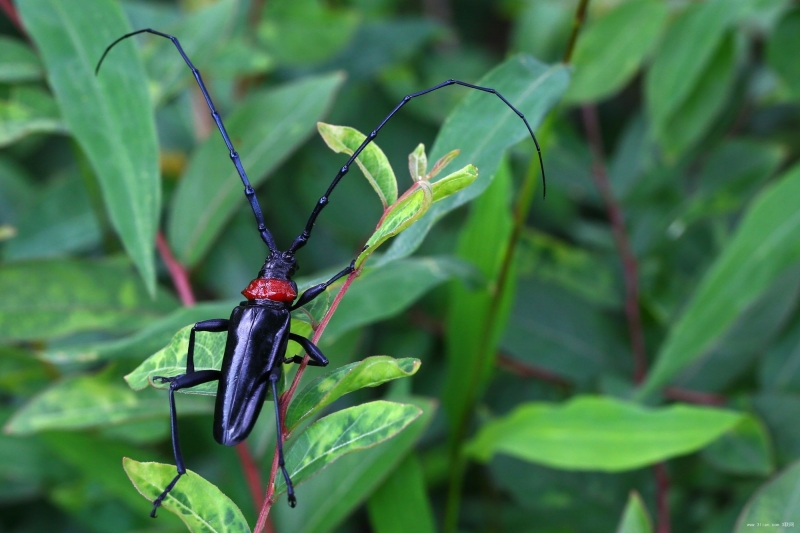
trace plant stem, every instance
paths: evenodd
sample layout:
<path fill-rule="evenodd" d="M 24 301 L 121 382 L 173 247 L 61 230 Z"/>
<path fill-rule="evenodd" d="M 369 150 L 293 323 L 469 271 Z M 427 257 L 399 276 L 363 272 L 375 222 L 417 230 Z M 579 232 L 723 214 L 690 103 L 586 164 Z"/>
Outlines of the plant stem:
<path fill-rule="evenodd" d="M 647 373 L 646 351 L 640 313 L 637 262 L 631 248 L 624 224 L 624 217 L 620 206 L 614 194 L 607 176 L 604 153 L 603 140 L 595 105 L 586 105 L 582 107 L 583 121 L 592 156 L 592 177 L 606 207 L 615 243 L 622 263 L 625 289 L 625 307 L 634 365 L 634 383 L 643 383 Z M 657 533 L 670 533 L 669 500 L 669 484 L 664 463 L 655 464 L 657 511 Z"/>
<path fill-rule="evenodd" d="M 162 232 L 159 230 L 156 236 L 156 246 L 162 260 L 166 265 L 175 289 L 184 307 L 192 307 L 196 302 L 187 270 L 174 256 Z M 245 442 L 235 446 L 249 490 L 254 503 L 254 507 L 258 508 L 264 493 L 261 483 L 258 468 Z"/>
<path fill-rule="evenodd" d="M 505 248 L 489 308 L 488 317 L 480 342 L 479 358 L 494 354 L 494 347 L 490 345 L 493 333 L 497 327 L 496 320 L 506 286 L 509 281 L 509 275 L 517 244 L 528 215 L 538 181 L 538 166 L 534 164 L 529 167 L 515 206 L 513 227 Z M 466 462 L 462 452 L 462 442 L 466 436 L 469 421 L 480 387 L 481 370 L 485 367 L 479 361 L 472 368 L 469 378 L 468 397 L 459 419 L 455 421 L 450 448 L 451 461 L 448 494 L 444 520 L 444 533 L 455 533 L 457 529 L 461 489 L 466 466 Z"/>
<path fill-rule="evenodd" d="M 586 13 L 590 0 L 581 0 L 576 11 L 573 21 L 573 28 L 565 52 L 562 62 L 565 64 L 569 64 L 572 56 L 577 38 L 585 20 Z"/>
<path fill-rule="evenodd" d="M 275 480 L 278 470 L 278 452 L 276 447 L 269 479 L 267 494 L 263 502 L 254 533 L 262 533 L 267 522 L 272 505 L 275 491 Z M 311 340 L 316 345 L 323 333 L 336 309 L 355 278 L 361 273 L 361 268 L 349 274 L 314 333 Z M 282 421 L 285 421 L 286 414 L 290 403 L 308 363 L 309 358 L 306 353 L 294 377 L 291 386 L 280 396 L 279 405 Z M 287 439 L 290 435 L 285 431 L 285 427 L 281 427 L 282 438 Z"/>
<path fill-rule="evenodd" d="M 159 253 L 163 261 L 167 267 L 175 289 L 183 305 L 189 307 L 195 305 L 196 301 L 191 285 L 187 271 L 183 265 L 174 257 L 162 232 L 159 230 L 156 237 L 156 245 Z"/>
<path fill-rule="evenodd" d="M 665 462 L 661 462 L 653 466 L 656 479 L 657 491 L 656 497 L 657 501 L 657 522 L 656 533 L 670 533 L 669 500 L 668 502 L 670 482 Z"/>
<path fill-rule="evenodd" d="M 624 223 L 623 213 L 610 185 L 605 167 L 603 141 L 595 105 L 586 105 L 582 107 L 583 121 L 592 156 L 592 177 L 606 207 L 611 226 L 613 237 L 622 262 L 625 291 L 625 309 L 628 321 L 628 328 L 634 362 L 634 380 L 637 384 L 643 381 L 647 372 L 647 360 L 639 304 L 638 273 L 637 261 L 631 249 Z"/>
<path fill-rule="evenodd" d="M 0 0 L 0 7 L 9 19 L 25 37 L 27 34 L 16 9 L 11 0 Z"/>

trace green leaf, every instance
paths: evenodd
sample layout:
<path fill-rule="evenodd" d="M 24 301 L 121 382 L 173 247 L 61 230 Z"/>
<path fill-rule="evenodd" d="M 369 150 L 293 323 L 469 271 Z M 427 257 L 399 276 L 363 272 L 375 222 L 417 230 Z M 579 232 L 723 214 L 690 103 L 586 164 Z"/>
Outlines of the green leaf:
<path fill-rule="evenodd" d="M 356 160 L 356 162 L 364 175 L 380 199 L 385 209 L 397 201 L 397 183 L 395 175 L 384 152 L 373 142 L 367 145 Z M 351 127 L 330 125 L 322 122 L 317 122 L 317 128 L 324 141 L 335 153 L 345 153 L 351 156 L 365 140 L 366 136 Z"/>
<path fill-rule="evenodd" d="M 797 511 L 800 506 L 800 462 L 794 462 L 777 476 L 761 487 L 750 499 L 737 520 L 734 533 L 740 533 L 761 531 L 773 533 L 790 533 L 795 530 L 798 524 L 798 516 Z"/>
<path fill-rule="evenodd" d="M 185 53 L 193 62 L 197 68 L 205 71 L 206 64 L 223 42 L 227 40 L 234 18 L 237 3 L 233 0 L 224 0 L 209 5 L 180 18 L 177 23 L 158 30 L 178 37 Z M 184 86 L 195 81 L 191 71 L 172 42 L 162 37 L 146 35 L 142 54 L 150 81 L 151 96 L 156 106 L 163 104 Z M 218 77 L 221 74 L 214 69 L 213 74 Z M 209 67 L 208 72 L 213 72 Z"/>
<path fill-rule="evenodd" d="M 394 262 L 374 269 L 365 270 L 354 282 L 332 317 L 323 338 L 327 341 L 337 338 L 345 332 L 395 316 L 410 306 L 426 293 L 443 282 L 455 276 L 468 278 L 476 273 L 466 264 L 448 257 L 431 258 L 412 258 Z"/>
<path fill-rule="evenodd" d="M 307 386 L 295 397 L 290 406 L 284 423 L 289 433 L 302 421 L 346 394 L 367 387 L 375 387 L 392 380 L 410 376 L 415 374 L 421 364 L 419 360 L 410 358 L 396 359 L 386 356 L 373 356 L 360 361 L 333 370 L 317 378 Z"/>
<path fill-rule="evenodd" d="M 445 122 L 437 137 L 429 159 L 436 160 L 454 149 L 460 149 L 460 154 L 455 160 L 467 164 L 472 164 L 480 170 L 480 175 L 473 185 L 432 206 L 425 216 L 395 240 L 381 261 L 387 262 L 410 254 L 418 247 L 433 224 L 448 212 L 478 196 L 487 188 L 499 166 L 502 156 L 508 148 L 525 139 L 525 146 L 533 156 L 535 148 L 524 123 L 498 99 L 487 93 L 459 88 L 442 89 L 467 91 L 465 97 Z M 569 67 L 560 64 L 550 67 L 528 56 L 519 55 L 510 58 L 483 77 L 477 84 L 496 89 L 526 117 L 534 131 L 547 114 L 556 104 L 569 84 Z"/>
<path fill-rule="evenodd" d="M 26 86 L 13 86 L 9 92 L 8 99 L 0 100 L 0 147 L 4 147 L 14 143 L 30 135 L 38 133 L 66 133 L 67 130 L 60 118 L 56 103 L 48 93 L 36 86 Z"/>
<path fill-rule="evenodd" d="M 467 453 L 485 463 L 496 453 L 502 453 L 528 461 L 568 470 L 595 470 L 616 472 L 638 468 L 699 450 L 741 421 L 741 414 L 730 411 L 677 404 L 666 408 L 652 409 L 610 398 L 594 396 L 578 396 L 563 405 L 538 402 L 523 404 L 506 416 L 486 424 L 467 446 Z"/>
<path fill-rule="evenodd" d="M 366 260 L 386 240 L 399 234 L 409 227 L 423 215 L 430 207 L 433 201 L 432 189 L 429 183 L 423 181 L 417 183 L 415 187 L 406 192 L 401 198 L 386 210 L 375 231 L 370 237 L 356 260 L 355 267 L 360 268 Z"/>
<path fill-rule="evenodd" d="M 61 259 L 17 262 L 0 266 L 0 329 L 0 340 L 46 340 L 84 331 L 101 330 L 123 332 L 143 327 L 174 309 L 177 305 L 173 298 L 160 291 L 155 300 L 150 298 L 143 284 L 132 271 L 127 261 L 118 259 L 90 260 Z"/>
<path fill-rule="evenodd" d="M 403 460 L 430 424 L 437 406 L 433 400 L 412 398 L 408 401 L 421 409 L 423 414 L 398 435 L 372 448 L 342 457 L 315 476 L 313 482 L 304 484 L 297 492 L 299 501 L 305 511 L 301 514 L 283 505 L 273 506 L 271 516 L 275 521 L 276 530 L 309 533 L 323 533 L 332 531 L 351 513 L 361 505 Z M 337 494 L 333 499 L 330 494 Z"/>
<path fill-rule="evenodd" d="M 157 416 L 166 416 L 169 412 L 166 394 L 153 391 L 136 393 L 126 387 L 119 375 L 111 369 L 95 375 L 85 375 L 63 379 L 33 398 L 14 414 L 3 430 L 9 433 L 23 435 L 48 430 L 71 430 L 110 425 Z M 181 402 L 180 408 L 182 414 L 210 412 L 210 404 L 191 399 Z"/>
<path fill-rule="evenodd" d="M 457 247 L 458 257 L 475 265 L 487 281 L 480 289 L 468 288 L 457 282 L 451 283 L 449 304 L 445 322 L 447 367 L 442 395 L 443 403 L 452 424 L 458 424 L 465 414 L 480 397 L 487 378 L 494 365 L 499 337 L 506 325 L 513 299 L 515 273 L 509 273 L 503 294 L 495 307 L 494 302 L 499 273 L 502 266 L 513 224 L 511 210 L 512 178 L 508 164 L 504 162 L 486 193 L 473 203 L 469 218 L 461 231 Z"/>
<path fill-rule="evenodd" d="M 49 84 L 53 89 L 65 122 L 87 156 L 99 181 L 109 218 L 142 276 L 150 294 L 155 294 L 154 242 L 160 210 L 160 188 L 156 134 L 150 99 L 145 84 L 145 73 L 131 43 L 120 43 L 106 60 L 99 75 L 95 76 L 94 69 L 104 50 L 113 41 L 130 30 L 119 3 L 109 0 L 93 1 L 91 9 L 75 9 L 71 3 L 64 0 L 31 0 L 20 3 L 19 10 L 25 26 L 42 55 L 47 71 Z"/>
<path fill-rule="evenodd" d="M 431 187 L 433 194 L 433 202 L 437 202 L 446 198 L 470 185 L 477 179 L 479 171 L 474 165 L 467 165 L 467 166 L 433 183 Z"/>
<path fill-rule="evenodd" d="M 617 533 L 652 533 L 653 529 L 650 517 L 639 493 L 635 491 L 631 491 L 629 498 L 619 525 L 617 529 Z"/>
<path fill-rule="evenodd" d="M 229 117 L 225 117 L 226 127 L 234 143 L 252 185 L 256 187 L 303 143 L 309 135 L 313 126 L 329 108 L 336 92 L 343 80 L 343 75 L 337 73 L 286 84 L 277 88 L 252 93 Z M 216 132 L 194 152 L 187 169 L 175 193 L 172 212 L 168 222 L 168 237 L 172 249 L 185 265 L 194 265 L 204 256 L 229 219 L 246 201 L 241 180 Z"/>
<path fill-rule="evenodd" d="M 375 401 L 338 411 L 315 422 L 295 438 L 285 455 L 287 468 L 294 485 L 299 485 L 319 471 L 343 455 L 374 446 L 396 435 L 422 414 L 422 409 L 413 405 L 382 401 Z M 284 492 L 285 483 L 281 477 L 276 484 L 276 493 Z"/>
<path fill-rule="evenodd" d="M 85 362 L 120 359 L 141 359 L 152 354 L 168 344 L 175 334 L 176 330 L 199 321 L 227 316 L 241 300 L 232 300 L 212 303 L 200 303 L 190 307 L 181 307 L 127 337 L 85 345 L 48 345 L 40 356 L 48 361 L 58 364 L 70 362 Z"/>
<path fill-rule="evenodd" d="M 664 148 L 669 156 L 676 158 L 701 139 L 704 134 L 710 129 L 715 120 L 724 109 L 733 90 L 737 65 L 742 49 L 734 33 L 730 31 L 717 48 L 703 72 L 698 78 L 693 89 L 673 112 L 656 131 L 657 139 Z"/>
<path fill-rule="evenodd" d="M 428 179 L 432 179 L 437 175 L 451 162 L 460 154 L 460 150 L 456 149 L 449 152 L 443 156 L 438 160 L 436 162 L 428 175 Z M 435 189 L 436 183 L 434 183 L 434 191 Z"/>
<path fill-rule="evenodd" d="M 48 183 L 40 192 L 35 200 L 17 224 L 18 235 L 6 244 L 2 253 L 3 258 L 17 260 L 64 255 L 70 252 L 81 252 L 98 245 L 101 239 L 101 230 L 91 206 L 89 198 L 77 172 L 70 172 Z"/>
<path fill-rule="evenodd" d="M 412 531 L 416 533 L 436 533 L 436 528 L 433 511 L 426 492 L 425 481 L 419 458 L 413 454 L 406 457 L 404 461 L 369 499 L 367 507 L 372 528 L 375 533 L 404 533 Z"/>
<path fill-rule="evenodd" d="M 621 4 L 598 19 L 589 23 L 578 39 L 573 60 L 575 71 L 571 84 L 564 97 L 568 103 L 583 103 L 600 101 L 619 91 L 632 79 L 658 40 L 668 20 L 668 5 L 657 0 L 636 0 L 631 2 Z"/>
<path fill-rule="evenodd" d="M 800 9 L 793 9 L 787 13 L 769 37 L 766 51 L 768 64 L 776 71 L 791 93 L 796 98 L 800 98 L 800 66 L 793 56 L 792 51 L 800 49 Z"/>
<path fill-rule="evenodd" d="M 359 17 L 357 11 L 331 7 L 327 4 L 318 0 L 298 0 L 291 3 L 271 2 L 265 7 L 263 19 L 258 27 L 258 37 L 267 50 L 282 64 L 289 64 L 293 66 L 317 64 L 331 57 L 342 49 L 352 37 L 358 25 Z"/>
<path fill-rule="evenodd" d="M 756 417 L 752 415 L 745 415 L 738 424 L 720 438 L 703 450 L 702 455 L 707 461 L 720 470 L 736 475 L 769 475 L 774 469 L 774 461 L 770 436 L 762 422 Z"/>
<path fill-rule="evenodd" d="M 250 529 L 239 508 L 215 486 L 189 469 L 161 503 L 163 508 L 177 515 L 193 533 L 224 533 L 243 532 L 250 533 Z M 155 500 L 176 475 L 175 466 L 157 463 L 143 463 L 124 457 L 123 468 L 138 491 L 149 501 Z"/>
<path fill-rule="evenodd" d="M 409 163 L 409 170 L 411 177 L 414 182 L 420 181 L 427 174 L 427 156 L 426 156 L 424 144 L 420 143 L 414 151 L 410 154 L 408 159 Z"/>
<path fill-rule="evenodd" d="M 726 31 L 737 17 L 738 3 L 732 3 L 725 0 L 713 0 L 708 2 L 690 4 L 682 14 L 672 22 L 662 41 L 652 66 L 648 72 L 645 82 L 645 93 L 647 105 L 652 121 L 653 131 L 660 137 L 667 123 L 695 89 L 723 40 Z"/>
<path fill-rule="evenodd" d="M 14 83 L 38 80 L 43 78 L 43 70 L 40 62 L 37 56 L 27 45 L 20 41 L 3 35 L 0 39 L 0 83 Z"/>
<path fill-rule="evenodd" d="M 662 345 L 655 364 L 638 394 L 642 397 L 654 392 L 671 380 L 676 373 L 700 357 L 725 333 L 740 315 L 790 267 L 800 262 L 800 215 L 796 200 L 800 195 L 800 166 L 795 166 L 785 173 L 753 201 L 733 237 L 706 274 L 683 313 Z"/>
<path fill-rule="evenodd" d="M 147 508 L 131 488 L 126 475 L 120 467 L 120 460 L 127 455 L 138 452 L 137 448 L 127 444 L 105 440 L 85 432 L 81 433 L 60 431 L 42 434 L 37 438 L 45 444 L 53 456 L 49 462 L 51 466 L 55 464 L 65 464 L 70 466 L 71 475 L 83 480 L 90 488 L 85 489 L 84 497 L 92 498 L 92 491 L 98 491 L 114 498 L 136 513 L 146 512 Z M 52 459 L 60 459 L 57 463 Z"/>

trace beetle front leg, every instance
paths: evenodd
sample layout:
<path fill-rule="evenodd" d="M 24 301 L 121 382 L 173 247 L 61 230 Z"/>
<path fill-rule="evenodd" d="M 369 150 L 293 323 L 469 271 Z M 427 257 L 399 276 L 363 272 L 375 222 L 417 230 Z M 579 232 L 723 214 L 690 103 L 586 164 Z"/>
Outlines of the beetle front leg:
<path fill-rule="evenodd" d="M 297 342 L 310 357 L 308 364 L 311 366 L 327 366 L 329 362 L 328 360 L 317 346 L 311 341 L 311 340 L 291 332 L 289 335 L 290 340 Z M 284 362 L 288 363 L 292 362 L 300 364 L 304 358 L 300 356 L 295 356 L 291 358 L 285 358 Z"/>
<path fill-rule="evenodd" d="M 191 374 L 195 372 L 194 365 L 194 353 L 195 337 L 196 331 L 207 332 L 228 332 L 229 320 L 227 319 L 211 319 L 204 321 L 198 322 L 192 327 L 189 338 L 189 344 L 187 354 L 187 359 L 186 374 Z"/>
<path fill-rule="evenodd" d="M 304 292 L 292 306 L 291 310 L 297 309 L 308 303 L 317 297 L 323 292 L 333 283 L 342 277 L 351 274 L 355 269 L 355 258 L 350 265 L 335 275 L 329 280 L 323 283 L 311 287 Z"/>
<path fill-rule="evenodd" d="M 178 473 L 175 477 L 158 497 L 153 502 L 153 506 L 150 516 L 155 518 L 157 509 L 170 491 L 172 490 L 179 479 L 186 471 L 179 442 L 177 416 L 174 395 L 175 391 L 185 388 L 190 388 L 205 383 L 219 379 L 220 375 L 220 371 L 216 370 L 202 370 L 178 376 L 167 377 L 157 376 L 152 378 L 163 383 L 170 383 L 169 395 L 170 407 L 170 419 L 173 450 Z"/>

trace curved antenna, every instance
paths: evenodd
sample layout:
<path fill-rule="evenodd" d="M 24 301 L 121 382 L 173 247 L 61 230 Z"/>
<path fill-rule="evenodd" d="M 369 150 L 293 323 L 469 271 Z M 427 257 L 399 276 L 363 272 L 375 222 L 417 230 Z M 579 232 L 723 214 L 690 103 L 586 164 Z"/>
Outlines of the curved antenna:
<path fill-rule="evenodd" d="M 102 55 L 96 67 L 95 74 L 97 75 L 106 56 L 115 45 L 128 38 L 143 33 L 149 33 L 169 39 L 173 43 L 184 60 L 191 70 L 202 93 L 213 118 L 228 149 L 230 158 L 234 165 L 245 188 L 244 192 L 250 204 L 256 220 L 259 233 L 271 252 L 277 252 L 277 247 L 271 234 L 266 227 L 261 209 L 252 186 L 249 181 L 238 154 L 234 148 L 222 121 L 203 82 L 199 71 L 192 63 L 182 48 L 177 38 L 171 35 L 148 28 L 135 31 L 122 36 L 109 45 Z"/>
<path fill-rule="evenodd" d="M 399 109 L 412 99 L 453 84 L 494 94 L 521 118 L 528 130 L 536 148 L 541 168 L 543 184 L 543 197 L 546 197 L 546 181 L 541 149 L 532 129 L 525 116 L 495 89 L 475 85 L 453 79 L 449 79 L 433 87 L 406 96 L 365 139 L 339 171 L 324 195 L 319 199 L 312 212 L 303 231 L 294 241 L 289 250 L 290 254 L 305 246 L 309 238 L 315 222 L 322 209 L 327 205 L 329 196 L 342 178 L 349 170 L 351 165 L 368 144 L 373 141 L 381 129 L 395 114 Z"/>

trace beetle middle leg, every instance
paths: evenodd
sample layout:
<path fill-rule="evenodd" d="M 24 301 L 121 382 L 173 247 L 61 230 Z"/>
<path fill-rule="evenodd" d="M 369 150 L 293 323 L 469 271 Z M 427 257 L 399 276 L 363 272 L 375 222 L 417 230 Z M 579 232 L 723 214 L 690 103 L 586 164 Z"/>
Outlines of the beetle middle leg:
<path fill-rule="evenodd" d="M 313 366 L 327 366 L 329 362 L 328 360 L 321 351 L 311 340 L 296 334 L 290 332 L 289 339 L 298 343 L 309 356 L 309 360 L 308 365 Z M 300 364 L 304 358 L 300 356 L 293 356 L 295 357 L 283 359 L 285 363 L 295 363 Z"/>
<path fill-rule="evenodd" d="M 155 518 L 157 509 L 168 493 L 172 490 L 179 479 L 186 472 L 179 441 L 177 415 L 174 394 L 177 390 L 188 388 L 219 379 L 221 371 L 215 370 L 207 370 L 195 371 L 194 364 L 194 348 L 196 331 L 213 332 L 227 332 L 229 320 L 225 319 L 213 319 L 196 323 L 191 330 L 187 355 L 186 374 L 171 377 L 157 376 L 152 378 L 163 383 L 170 383 L 169 396 L 171 433 L 174 456 L 178 473 L 166 488 L 153 502 L 153 508 L 149 516 Z"/>

